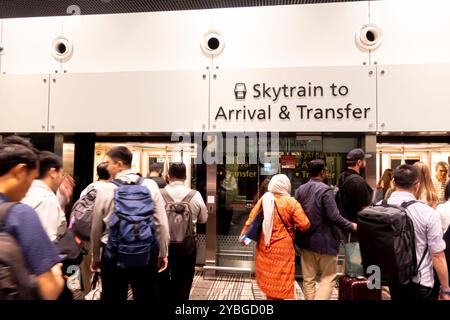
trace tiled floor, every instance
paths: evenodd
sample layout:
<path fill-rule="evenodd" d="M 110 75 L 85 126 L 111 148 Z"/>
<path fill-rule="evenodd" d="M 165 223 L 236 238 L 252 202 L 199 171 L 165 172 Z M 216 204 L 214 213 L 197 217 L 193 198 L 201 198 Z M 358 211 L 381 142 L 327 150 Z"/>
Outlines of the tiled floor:
<path fill-rule="evenodd" d="M 265 294 L 260 290 L 253 275 L 247 273 L 233 274 L 229 273 L 217 272 L 215 279 L 208 280 L 204 278 L 201 271 L 197 271 L 194 280 L 190 297 L 191 300 L 265 300 L 266 298 Z M 298 281 L 295 284 L 295 300 L 304 300 L 304 297 Z M 332 295 L 332 299 L 337 300 L 337 288 L 335 288 Z"/>
<path fill-rule="evenodd" d="M 190 300 L 265 300 L 266 298 L 265 294 L 260 290 L 253 275 L 249 273 L 239 273 L 237 274 L 221 272 L 217 272 L 215 278 L 211 279 L 205 278 L 201 270 L 197 270 L 195 274 L 190 296 Z M 299 281 L 295 283 L 295 300 L 304 300 L 304 298 Z M 80 300 L 84 299 L 84 294 L 79 291 L 74 292 L 74 297 L 76 300 Z M 333 289 L 331 300 L 338 300 L 338 289 L 337 287 Z M 387 300 L 390 299 L 388 291 L 384 290 L 382 292 L 383 300 Z M 128 299 L 132 299 L 132 294 L 130 290 Z"/>

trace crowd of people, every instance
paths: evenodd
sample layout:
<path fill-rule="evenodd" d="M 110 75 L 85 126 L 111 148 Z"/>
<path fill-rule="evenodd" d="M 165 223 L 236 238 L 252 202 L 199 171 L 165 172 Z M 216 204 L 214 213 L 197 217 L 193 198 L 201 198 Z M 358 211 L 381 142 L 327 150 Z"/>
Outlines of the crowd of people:
<path fill-rule="evenodd" d="M 269 299 L 292 299 L 294 295 L 294 268 L 295 246 L 300 247 L 301 263 L 303 278 L 302 288 L 306 300 L 325 300 L 330 299 L 337 280 L 338 270 L 337 260 L 340 242 L 359 244 L 359 237 L 370 243 L 360 247 L 359 259 L 374 253 L 363 251 L 371 245 L 376 247 L 381 240 L 376 238 L 368 239 L 358 229 L 359 215 L 365 208 L 390 207 L 404 211 L 413 226 L 413 242 L 408 244 L 407 250 L 412 251 L 415 269 L 406 282 L 393 277 L 383 283 L 389 289 L 392 300 L 450 300 L 449 277 L 447 263 L 449 252 L 446 246 L 450 236 L 447 232 L 450 221 L 450 188 L 447 163 L 439 162 L 436 166 L 436 176 L 432 177 L 426 164 L 418 162 L 413 165 L 404 164 L 392 169 L 385 170 L 374 191 L 363 177 L 367 159 L 372 157 L 361 149 L 353 149 L 346 155 L 347 169 L 341 173 L 337 181 L 337 194 L 325 183 L 328 173 L 325 161 L 316 159 L 309 162 L 308 169 L 310 180 L 295 191 L 295 198 L 290 197 L 290 180 L 284 175 L 275 175 L 269 183 L 268 190 L 256 204 L 252 210 L 241 235 L 241 242 L 245 245 L 246 233 L 255 222 L 257 214 L 263 214 L 263 227 L 256 247 L 255 260 L 255 270 L 257 283 Z M 284 208 L 274 215 L 274 208 Z M 355 281 L 367 274 L 364 270 Z M 379 260 L 387 259 L 388 252 L 385 257 L 380 255 Z M 388 270 L 381 270 L 382 275 Z"/>
<path fill-rule="evenodd" d="M 0 143 L 0 260 L 4 271 L 0 280 L 0 299 L 72 299 L 72 293 L 65 284 L 70 266 L 80 266 L 82 290 L 90 292 L 93 279 L 101 278 L 101 299 L 108 301 L 126 300 L 130 286 L 135 300 L 177 303 L 188 300 L 193 280 L 196 260 L 196 224 L 207 222 L 208 212 L 201 194 L 185 186 L 186 166 L 181 162 L 170 163 L 166 180 L 161 177 L 161 168 L 155 163 L 147 179 L 131 168 L 132 154 L 128 148 L 121 146 L 108 150 L 104 161 L 97 166 L 98 179 L 84 189 L 67 216 L 64 210 L 73 195 L 74 179 L 66 174 L 60 157 L 48 151 L 38 151 L 29 141 L 17 136 L 9 136 Z M 366 236 L 361 229 L 368 230 L 360 215 L 368 208 L 399 208 L 405 212 L 413 227 L 414 241 L 410 245 L 416 270 L 409 275 L 408 281 L 397 281 L 393 278 L 385 283 L 393 300 L 423 300 L 450 299 L 447 244 L 450 239 L 450 188 L 447 163 L 439 162 L 436 166 L 436 174 L 433 178 L 425 163 L 405 164 L 385 170 L 374 191 L 364 179 L 365 163 L 370 156 L 361 149 L 353 149 L 346 155 L 347 167 L 337 179 L 337 192 L 327 184 L 328 170 L 325 160 L 315 159 L 308 163 L 309 181 L 298 188 L 292 197 L 291 183 L 286 175 L 278 174 L 263 181 L 254 200 L 252 209 L 241 235 L 241 240 L 257 220 L 261 223 L 255 251 L 255 272 L 258 285 L 269 299 L 294 299 L 295 249 L 299 247 L 303 278 L 302 288 L 306 300 L 330 300 L 338 275 L 338 255 L 341 241 L 361 245 L 362 265 L 366 256 L 367 241 L 380 241 Z"/>
<path fill-rule="evenodd" d="M 207 208 L 200 193 L 185 186 L 186 166 L 181 162 L 172 163 L 169 168 L 166 183 L 154 178 L 154 173 L 148 179 L 131 169 L 132 153 L 128 148 L 121 146 L 113 148 L 107 153 L 105 161 L 97 166 L 98 179 L 81 192 L 80 198 L 74 205 L 68 221 L 64 209 L 73 194 L 74 179 L 65 173 L 61 158 L 55 154 L 47 151 L 38 151 L 29 141 L 17 136 L 9 136 L 0 143 L 0 235 L 0 262 L 4 270 L 0 282 L 0 300 L 29 299 L 72 300 L 72 292 L 65 283 L 71 267 L 80 265 L 82 289 L 88 293 L 93 279 L 101 279 L 101 300 L 118 301 L 127 300 L 129 285 L 132 290 L 134 300 L 167 303 L 178 303 L 188 300 L 195 270 L 196 244 L 195 236 L 197 223 L 206 223 L 208 216 Z"/>

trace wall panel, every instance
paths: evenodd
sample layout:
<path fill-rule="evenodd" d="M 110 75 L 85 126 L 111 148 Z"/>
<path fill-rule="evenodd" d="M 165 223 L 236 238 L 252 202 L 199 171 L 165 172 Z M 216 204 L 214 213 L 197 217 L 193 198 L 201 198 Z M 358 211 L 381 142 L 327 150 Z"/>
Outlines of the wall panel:
<path fill-rule="evenodd" d="M 35 74 L 54 73 L 55 70 L 60 71 L 60 62 L 54 59 L 52 55 L 52 42 L 61 32 L 61 17 L 56 17 L 46 18 L 37 18 L 7 19 L 3 20 L 3 43 L 5 47 L 5 52 L 2 58 L 2 73 L 11 74 Z"/>
<path fill-rule="evenodd" d="M 207 125 L 208 95 L 208 79 L 203 71 L 155 71 L 153 72 L 95 73 L 71 74 L 52 75 L 50 101 L 50 132 L 158 132 L 201 131 Z"/>
<path fill-rule="evenodd" d="M 49 74 L 45 75 L 6 75 L 0 76 L 0 115 L 0 132 L 43 132 L 47 131 L 48 114 L 48 102 L 49 80 Z"/>
<path fill-rule="evenodd" d="M 450 64 L 425 64 L 423 65 L 394 65 L 378 66 L 378 119 L 379 131 L 391 131 L 395 132 L 422 131 L 438 132 L 441 131 L 450 131 L 449 117 L 450 95 L 448 88 L 448 83 L 450 83 Z"/>

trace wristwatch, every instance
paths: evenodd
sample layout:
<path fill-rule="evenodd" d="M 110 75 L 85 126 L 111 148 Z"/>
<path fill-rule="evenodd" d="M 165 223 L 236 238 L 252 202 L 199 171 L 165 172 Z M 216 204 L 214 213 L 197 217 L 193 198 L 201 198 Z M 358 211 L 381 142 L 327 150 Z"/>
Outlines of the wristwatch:
<path fill-rule="evenodd" d="M 443 290 L 441 286 L 439 293 L 442 295 L 445 295 L 450 296 L 450 288 L 446 290 Z"/>

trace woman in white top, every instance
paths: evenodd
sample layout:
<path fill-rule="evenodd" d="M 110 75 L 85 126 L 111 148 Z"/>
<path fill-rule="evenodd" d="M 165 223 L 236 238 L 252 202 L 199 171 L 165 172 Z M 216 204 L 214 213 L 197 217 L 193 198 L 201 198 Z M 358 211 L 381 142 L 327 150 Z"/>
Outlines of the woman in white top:
<path fill-rule="evenodd" d="M 436 209 L 436 211 L 440 216 L 444 235 L 446 231 L 450 224 L 450 183 L 447 183 L 446 187 L 445 188 L 445 192 L 444 197 L 445 201 L 443 204 L 439 204 Z"/>

